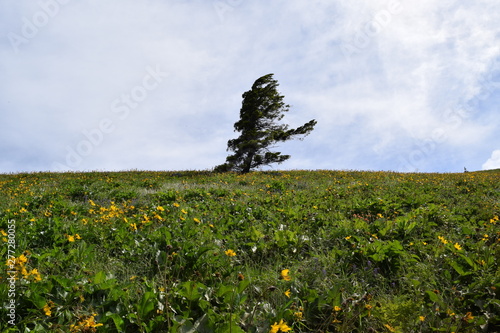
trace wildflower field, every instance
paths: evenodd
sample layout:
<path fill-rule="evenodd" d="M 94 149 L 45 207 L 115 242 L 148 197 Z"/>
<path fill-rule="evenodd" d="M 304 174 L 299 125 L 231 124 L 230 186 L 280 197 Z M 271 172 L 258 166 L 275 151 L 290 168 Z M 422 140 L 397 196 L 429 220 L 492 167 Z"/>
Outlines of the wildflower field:
<path fill-rule="evenodd" d="M 243 175 L 188 171 L 184 172 L 44 173 L 0 175 L 0 251 L 4 265 L 0 273 L 0 332 L 215 332 L 496 332 L 500 331 L 500 170 L 454 174 L 440 174 L 339 171 L 307 171 L 255 172 Z"/>

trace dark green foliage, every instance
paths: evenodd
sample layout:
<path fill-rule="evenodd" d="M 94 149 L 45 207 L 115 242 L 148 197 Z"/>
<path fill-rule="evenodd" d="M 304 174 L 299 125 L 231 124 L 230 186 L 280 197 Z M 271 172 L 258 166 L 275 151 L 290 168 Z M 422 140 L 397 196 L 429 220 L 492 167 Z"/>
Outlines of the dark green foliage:
<path fill-rule="evenodd" d="M 279 152 L 273 152 L 269 150 L 274 144 L 292 139 L 299 135 L 308 135 L 313 129 L 317 122 L 312 120 L 295 129 L 289 129 L 287 125 L 279 123 L 290 106 L 283 102 L 284 97 L 277 92 L 278 82 L 273 78 L 273 74 L 268 74 L 256 80 L 251 89 L 242 95 L 243 99 L 240 115 L 240 120 L 234 124 L 234 129 L 242 134 L 237 138 L 228 141 L 228 150 L 235 153 L 226 158 L 226 163 L 216 167 L 215 171 L 220 172 L 235 171 L 246 173 L 255 168 L 276 163 L 281 163 L 289 159 L 291 155 L 283 155 Z"/>
<path fill-rule="evenodd" d="M 500 172 L 475 172 L 451 174 L 411 174 L 323 170 L 238 173 L 181 172 L 62 173 L 0 175 L 0 252 L 3 268 L 0 272 L 0 318 L 7 318 L 10 299 L 15 300 L 16 325 L 0 319 L 0 332 L 234 332 L 270 332 L 281 320 L 296 333 L 307 332 L 500 332 L 500 268 Z M 15 296 L 10 295 L 8 258 L 20 258 L 25 255 L 25 264 L 16 264 Z M 14 234 L 15 247 L 10 254 L 7 234 Z"/>

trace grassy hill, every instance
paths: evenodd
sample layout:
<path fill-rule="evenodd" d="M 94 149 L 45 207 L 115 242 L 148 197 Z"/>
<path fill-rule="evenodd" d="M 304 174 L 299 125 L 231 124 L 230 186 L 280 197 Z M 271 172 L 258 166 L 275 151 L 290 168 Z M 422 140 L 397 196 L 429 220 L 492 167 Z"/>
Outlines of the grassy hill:
<path fill-rule="evenodd" d="M 0 294 L 4 305 L 0 312 L 0 329 L 4 332 L 192 332 L 487 332 L 500 331 L 500 246 L 500 170 L 454 174 L 407 174 L 380 172 L 320 171 L 257 172 L 244 175 L 191 172 L 45 173 L 0 175 L 0 211 L 1 253 L 6 265 L 0 274 Z"/>
<path fill-rule="evenodd" d="M 478 171 L 479 172 L 486 172 L 495 173 L 499 173 L 500 171 L 500 169 L 488 169 L 490 170 L 486 170 Z"/>

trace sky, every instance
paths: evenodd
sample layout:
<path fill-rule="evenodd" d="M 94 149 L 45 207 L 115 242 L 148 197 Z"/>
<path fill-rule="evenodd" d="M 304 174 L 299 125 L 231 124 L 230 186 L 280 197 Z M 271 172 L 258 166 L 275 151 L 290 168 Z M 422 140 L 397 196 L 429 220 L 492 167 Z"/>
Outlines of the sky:
<path fill-rule="evenodd" d="M 460 172 L 500 168 L 500 2 L 496 0 L 423 0 L 419 1 L 389 0 L 354 1 L 350 0 L 110 0 L 106 1 L 46 0 L 35 1 L 1 0 L 0 8 L 0 173 L 47 171 L 191 170 L 208 170 L 225 161 L 227 141 L 238 136 L 232 126 L 239 118 L 243 93 L 261 76 L 273 73 L 285 102 L 292 106 L 282 121 L 294 129 L 312 119 L 318 120 L 314 131 L 304 139 L 285 142 L 275 149 L 291 156 L 288 161 L 264 169 L 388 170 L 402 172 Z"/>

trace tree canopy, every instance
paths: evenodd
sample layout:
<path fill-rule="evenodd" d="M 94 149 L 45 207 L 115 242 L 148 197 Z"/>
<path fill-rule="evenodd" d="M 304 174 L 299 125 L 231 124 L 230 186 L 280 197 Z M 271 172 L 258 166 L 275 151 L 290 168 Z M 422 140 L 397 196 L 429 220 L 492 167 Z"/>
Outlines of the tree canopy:
<path fill-rule="evenodd" d="M 301 135 L 306 136 L 312 131 L 317 123 L 314 119 L 295 129 L 289 129 L 289 125 L 278 123 L 284 118 L 284 113 L 289 111 L 290 106 L 284 103 L 284 97 L 277 91 L 278 82 L 273 78 L 273 74 L 267 74 L 256 80 L 251 89 L 242 95 L 243 99 L 240 115 L 240 120 L 234 124 L 235 131 L 241 133 L 239 137 L 228 141 L 227 150 L 235 153 L 226 157 L 226 163 L 215 167 L 215 171 L 223 172 L 228 171 L 234 171 L 246 173 L 257 167 L 277 163 L 281 163 L 289 159 L 291 155 L 284 155 L 279 152 L 273 152 L 269 149 L 277 143 L 293 139 Z"/>

